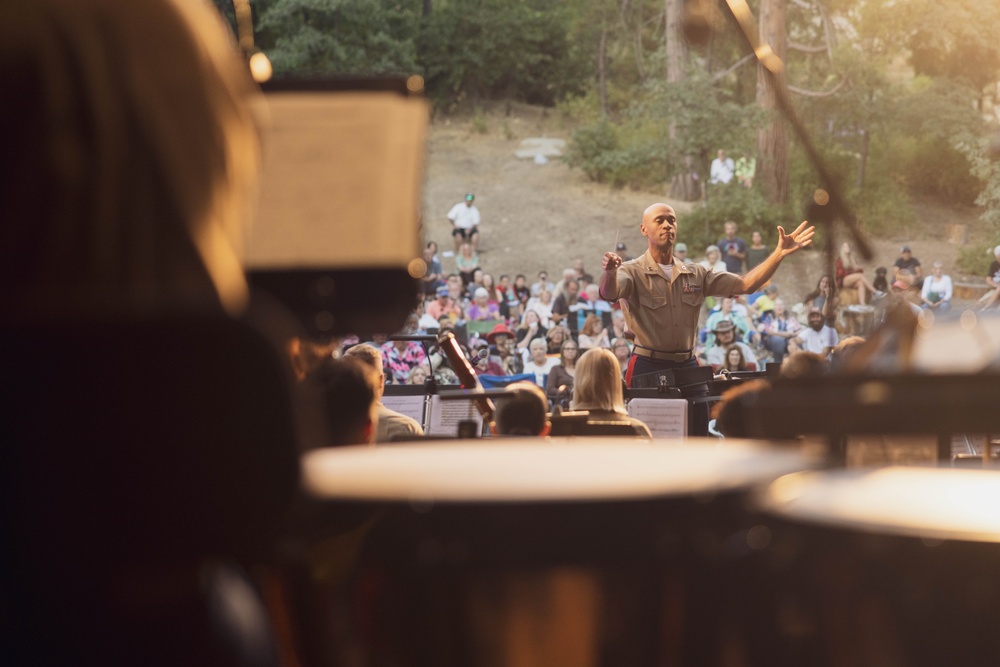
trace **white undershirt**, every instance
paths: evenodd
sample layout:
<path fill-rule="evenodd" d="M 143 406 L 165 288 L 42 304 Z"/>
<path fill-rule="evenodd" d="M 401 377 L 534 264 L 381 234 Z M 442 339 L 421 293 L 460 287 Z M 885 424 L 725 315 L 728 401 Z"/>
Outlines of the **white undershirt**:
<path fill-rule="evenodd" d="M 671 280 L 672 276 L 672 272 L 674 267 L 673 263 L 669 264 L 658 264 L 659 266 L 664 272 L 668 280 Z"/>

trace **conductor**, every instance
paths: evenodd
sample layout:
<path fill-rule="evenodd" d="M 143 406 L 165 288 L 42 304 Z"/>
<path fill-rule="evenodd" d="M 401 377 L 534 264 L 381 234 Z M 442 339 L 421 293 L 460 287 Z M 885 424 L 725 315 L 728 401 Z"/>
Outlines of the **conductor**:
<path fill-rule="evenodd" d="M 656 203 L 644 210 L 640 231 L 648 240 L 648 250 L 638 258 L 625 262 L 614 251 L 603 254 L 600 297 L 612 302 L 620 299 L 628 327 L 635 335 L 635 347 L 626 369 L 625 381 L 631 387 L 633 376 L 669 369 L 699 365 L 693 353 L 701 307 L 706 296 L 726 297 L 754 292 L 773 275 L 784 258 L 812 242 L 815 228 L 804 222 L 788 235 L 780 225 L 777 229 L 779 237 L 775 249 L 767 259 L 744 275 L 709 270 L 697 264 L 688 264 L 672 256 L 678 229 L 675 211 L 668 204 Z"/>

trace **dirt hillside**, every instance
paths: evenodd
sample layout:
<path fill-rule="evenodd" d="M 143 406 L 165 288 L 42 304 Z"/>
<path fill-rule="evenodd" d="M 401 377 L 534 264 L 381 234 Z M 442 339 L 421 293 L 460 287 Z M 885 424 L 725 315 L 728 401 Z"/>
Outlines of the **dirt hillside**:
<path fill-rule="evenodd" d="M 634 256 L 645 250 L 645 243 L 638 230 L 641 213 L 649 204 L 663 200 L 679 211 L 680 241 L 684 241 L 684 214 L 691 205 L 669 201 L 662 191 L 617 190 L 588 181 L 580 170 L 572 170 L 556 158 L 543 165 L 514 156 L 522 140 L 531 137 L 570 138 L 571 130 L 563 126 L 555 112 L 525 106 L 515 107 L 509 116 L 499 113 L 473 118 L 437 118 L 431 127 L 425 190 L 424 239 L 437 241 L 444 252 L 452 249 L 447 211 L 469 191 L 476 193 L 476 204 L 481 212 L 481 259 L 483 268 L 494 275 L 524 273 L 531 281 L 543 267 L 552 277 L 581 257 L 589 273 L 598 274 L 602 253 L 613 248 L 616 234 Z M 965 222 L 974 230 L 977 224 L 975 210 L 956 211 L 931 203 L 918 203 L 914 222 L 901 236 L 871 240 L 877 254 L 867 274 L 871 277 L 875 266 L 891 266 L 902 243 L 908 243 L 927 269 L 935 258 L 945 262 L 945 272 L 955 275 L 956 247 L 948 243 L 944 230 L 948 222 Z M 815 283 L 823 268 L 819 252 L 802 252 L 790 257 L 775 278 L 787 298 L 800 299 Z M 454 269 L 454 258 L 443 257 L 445 271 Z M 691 248 L 690 257 L 701 258 L 701 248 Z"/>

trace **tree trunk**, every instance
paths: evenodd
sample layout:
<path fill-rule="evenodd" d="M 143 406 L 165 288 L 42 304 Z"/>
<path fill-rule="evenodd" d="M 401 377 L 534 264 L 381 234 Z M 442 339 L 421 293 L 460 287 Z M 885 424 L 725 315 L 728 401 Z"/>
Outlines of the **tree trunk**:
<path fill-rule="evenodd" d="M 602 119 L 607 119 L 607 102 L 606 79 L 606 51 L 607 27 L 602 23 L 602 27 L 599 46 L 598 62 L 599 76 L 599 96 L 600 110 Z"/>
<path fill-rule="evenodd" d="M 856 182 L 856 186 L 859 192 L 863 190 L 866 176 L 866 165 L 869 154 L 870 142 L 870 137 L 866 128 L 861 128 L 861 147 L 859 163 Z"/>
<path fill-rule="evenodd" d="M 665 0 L 666 19 L 665 24 L 666 62 L 666 79 L 668 83 L 676 83 L 684 80 L 686 76 L 686 66 L 688 54 L 687 44 L 684 39 L 682 30 L 683 0 Z"/>
<path fill-rule="evenodd" d="M 776 108 L 775 94 L 764 68 L 758 63 L 756 101 L 759 106 L 772 112 L 767 125 L 758 131 L 758 155 L 756 180 L 760 183 L 765 196 L 771 203 L 780 204 L 788 203 L 788 137 L 784 120 Z M 763 43 L 769 44 L 774 53 L 784 62 L 787 52 L 787 38 L 785 23 L 787 0 L 761 0 L 760 15 L 760 38 Z"/>

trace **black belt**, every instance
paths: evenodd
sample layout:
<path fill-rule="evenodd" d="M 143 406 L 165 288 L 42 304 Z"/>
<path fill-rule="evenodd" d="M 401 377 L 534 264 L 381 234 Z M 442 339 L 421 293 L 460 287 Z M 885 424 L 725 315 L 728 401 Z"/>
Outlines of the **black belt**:
<path fill-rule="evenodd" d="M 692 357 L 692 350 L 680 352 L 669 352 L 661 351 L 635 346 L 632 353 L 655 360 L 678 362 L 686 361 Z"/>

